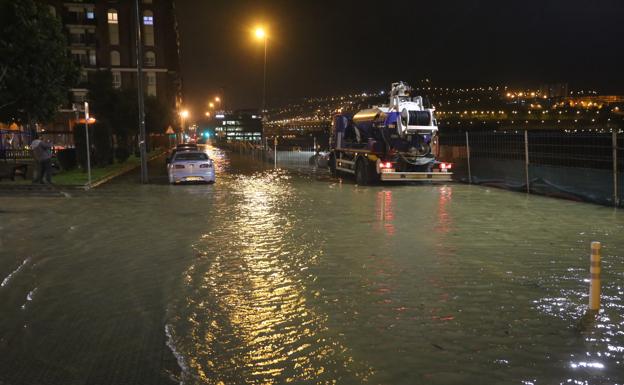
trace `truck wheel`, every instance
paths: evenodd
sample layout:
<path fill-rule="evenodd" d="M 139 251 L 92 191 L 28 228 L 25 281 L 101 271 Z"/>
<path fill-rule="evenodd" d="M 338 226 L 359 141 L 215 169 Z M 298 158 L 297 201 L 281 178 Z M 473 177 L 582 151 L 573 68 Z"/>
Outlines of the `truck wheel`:
<path fill-rule="evenodd" d="M 356 170 L 355 174 L 356 178 L 356 183 L 359 185 L 368 185 L 371 183 L 370 172 L 370 167 L 367 161 L 361 159 L 356 162 Z"/>

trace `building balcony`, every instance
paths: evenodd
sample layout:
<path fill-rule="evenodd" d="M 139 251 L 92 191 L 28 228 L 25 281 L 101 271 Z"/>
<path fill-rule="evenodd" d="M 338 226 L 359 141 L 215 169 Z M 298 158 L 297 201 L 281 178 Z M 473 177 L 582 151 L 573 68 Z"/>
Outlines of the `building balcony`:
<path fill-rule="evenodd" d="M 95 18 L 87 18 L 85 14 L 79 14 L 71 13 L 63 16 L 63 24 L 68 25 L 79 25 L 96 26 L 97 22 Z"/>
<path fill-rule="evenodd" d="M 95 36 L 75 35 L 70 35 L 68 39 L 68 42 L 70 46 L 75 47 L 96 47 L 97 43 L 97 40 Z"/>

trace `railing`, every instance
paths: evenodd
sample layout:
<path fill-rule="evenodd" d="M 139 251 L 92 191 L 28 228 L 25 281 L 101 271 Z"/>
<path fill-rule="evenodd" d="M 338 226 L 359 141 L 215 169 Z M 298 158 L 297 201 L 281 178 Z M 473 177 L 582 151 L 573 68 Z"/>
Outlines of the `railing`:
<path fill-rule="evenodd" d="M 25 160 L 32 159 L 32 150 L 28 149 L 0 149 L 0 160 L 8 161 L 9 160 Z"/>
<path fill-rule="evenodd" d="M 558 196 L 615 206 L 623 206 L 624 199 L 624 131 L 616 125 L 606 125 L 602 127 L 590 126 L 585 129 L 563 130 L 499 129 L 489 128 L 467 129 L 440 129 L 440 159 L 454 163 L 454 173 L 458 180 L 470 183 L 485 184 L 538 194 Z"/>

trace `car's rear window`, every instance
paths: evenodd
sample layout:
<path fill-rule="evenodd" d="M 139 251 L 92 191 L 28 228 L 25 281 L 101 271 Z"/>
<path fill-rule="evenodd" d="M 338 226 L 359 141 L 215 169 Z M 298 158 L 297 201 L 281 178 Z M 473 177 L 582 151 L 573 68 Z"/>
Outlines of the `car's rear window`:
<path fill-rule="evenodd" d="M 193 161 L 208 160 L 208 155 L 204 153 L 186 153 L 178 152 L 175 157 L 175 160 L 178 161 L 182 160 L 185 161 L 191 160 Z"/>

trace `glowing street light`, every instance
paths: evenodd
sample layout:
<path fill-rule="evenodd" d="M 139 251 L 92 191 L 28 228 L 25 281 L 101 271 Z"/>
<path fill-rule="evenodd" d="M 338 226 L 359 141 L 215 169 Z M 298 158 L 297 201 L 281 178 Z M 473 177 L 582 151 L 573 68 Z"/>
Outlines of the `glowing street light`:
<path fill-rule="evenodd" d="M 210 108 L 214 108 L 214 103 L 213 102 L 209 102 L 209 106 Z"/>
<path fill-rule="evenodd" d="M 215 97 L 215 102 L 220 103 L 221 101 L 220 97 L 218 96 Z"/>
<path fill-rule="evenodd" d="M 205 111 L 205 116 L 208 117 L 212 116 L 211 115 L 211 114 L 208 110 L 206 113 Z"/>
<path fill-rule="evenodd" d="M 256 38 L 261 39 L 266 39 L 266 32 L 263 27 L 257 27 L 255 30 L 255 34 Z"/>

